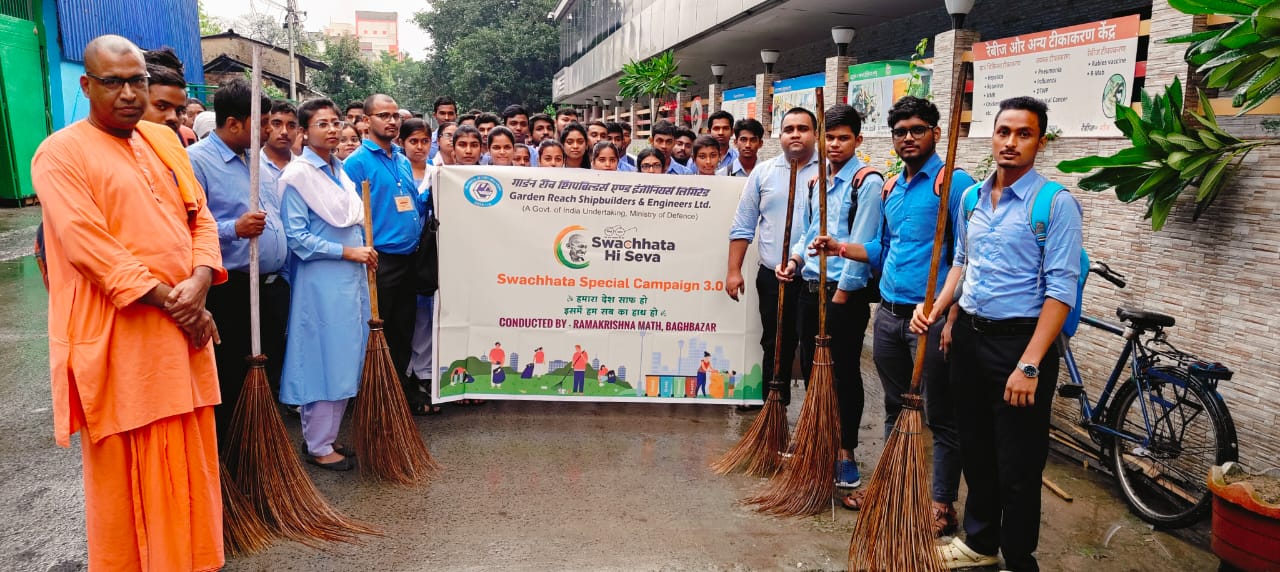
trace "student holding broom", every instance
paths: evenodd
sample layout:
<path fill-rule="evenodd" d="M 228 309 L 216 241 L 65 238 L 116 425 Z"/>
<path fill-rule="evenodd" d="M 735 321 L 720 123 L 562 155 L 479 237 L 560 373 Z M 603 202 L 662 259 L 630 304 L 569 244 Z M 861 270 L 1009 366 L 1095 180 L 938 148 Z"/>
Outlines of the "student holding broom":
<path fill-rule="evenodd" d="M 365 266 L 377 268 L 379 254 L 364 241 L 364 206 L 355 186 L 332 153 L 337 148 L 343 124 L 337 106 L 329 99 L 311 99 L 298 106 L 301 127 L 306 130 L 308 145 L 299 158 L 289 165 L 281 177 L 282 215 L 289 248 L 289 273 L 293 282 L 293 295 L 280 397 L 283 403 L 301 405 L 301 422 L 309 463 L 330 470 L 345 471 L 354 467 L 348 451 L 335 443 L 347 402 L 357 393 L 367 341 L 370 306 Z"/>
<path fill-rule="evenodd" d="M 810 378 L 815 352 L 815 336 L 819 329 L 818 280 L 826 280 L 831 312 L 828 320 L 841 422 L 841 447 L 835 470 L 836 485 L 843 488 L 860 487 L 861 479 L 853 454 L 858 441 L 865 396 L 860 364 L 865 330 L 869 321 L 873 290 L 868 290 L 871 280 L 871 268 L 864 262 L 847 262 L 841 257 L 827 262 L 826 276 L 820 276 L 818 253 L 806 254 L 809 244 L 819 236 L 818 191 L 816 182 L 809 190 L 808 207 L 796 213 L 799 232 L 789 250 L 789 258 L 778 267 L 778 281 L 792 283 L 798 275 L 801 363 L 806 379 Z M 856 157 L 856 151 L 862 140 L 860 114 L 849 105 L 837 104 L 826 110 L 824 151 L 829 159 L 832 179 L 826 191 L 828 196 L 827 227 L 834 240 L 858 243 L 868 241 L 879 235 L 881 223 L 881 191 L 884 178 Z"/>
<path fill-rule="evenodd" d="M 910 384 L 919 336 L 907 330 L 912 311 L 923 302 L 941 195 L 934 192 L 941 183 L 944 162 L 935 150 L 940 136 L 938 108 L 929 100 L 908 96 L 900 99 L 887 113 L 896 154 L 904 161 L 904 172 L 885 184 L 891 190 L 883 199 L 884 227 L 872 239 L 841 245 L 828 236 L 814 240 L 814 248 L 870 264 L 881 271 L 880 304 L 877 312 L 873 337 L 873 357 L 884 392 L 885 434 L 893 430 Z M 938 344 L 943 323 L 932 326 L 922 374 L 927 421 L 933 436 L 933 474 L 932 478 L 933 526 L 936 535 L 952 533 L 958 524 L 954 503 L 957 499 L 961 470 L 961 454 L 947 365 Z M 975 181 L 958 168 L 951 177 L 949 208 L 952 229 L 959 220 L 961 205 L 960 195 Z M 841 503 L 846 509 L 861 510 L 865 490 L 846 496 Z M 944 247 L 943 261 L 950 260 L 950 241 Z M 935 291 L 942 286 L 946 275 L 940 273 Z"/>
<path fill-rule="evenodd" d="M 1034 554 L 1038 543 L 1041 478 L 1048 454 L 1051 402 L 1059 368 L 1059 356 L 1054 343 L 1072 307 L 1078 304 L 1082 218 L 1080 203 L 1066 191 L 1051 195 L 1052 206 L 1042 246 L 1029 223 L 1029 212 L 1038 193 L 1062 191 L 1034 169 L 1035 158 L 1046 142 L 1047 105 L 1028 96 L 1001 101 L 992 138 L 992 151 L 997 167 L 992 177 L 965 192 L 978 194 L 976 204 L 955 228 L 956 256 L 944 289 L 929 317 L 917 310 L 912 322 L 913 331 L 922 332 L 949 308 L 948 333 L 942 335 L 943 348 L 950 346 L 951 377 L 954 381 L 965 477 L 969 488 L 965 510 L 965 539 L 940 547 L 942 560 L 951 568 L 995 565 L 997 552 L 1003 553 L 1006 568 L 1018 572 L 1039 570 Z M 962 293 L 953 307 L 958 287 Z"/>

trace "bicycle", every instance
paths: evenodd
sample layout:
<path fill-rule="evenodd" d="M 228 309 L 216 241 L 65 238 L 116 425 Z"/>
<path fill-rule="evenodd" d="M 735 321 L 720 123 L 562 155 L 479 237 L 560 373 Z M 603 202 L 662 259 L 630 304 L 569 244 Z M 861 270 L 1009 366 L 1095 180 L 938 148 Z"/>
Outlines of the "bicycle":
<path fill-rule="evenodd" d="M 1126 343 L 1096 403 L 1091 405 L 1067 336 L 1059 336 L 1058 346 L 1070 378 L 1056 389 L 1059 397 L 1079 399 L 1080 415 L 1078 422 L 1101 449 L 1100 460 L 1109 461 L 1130 508 L 1144 521 L 1167 529 L 1192 525 L 1208 512 L 1212 499 L 1206 483 L 1211 466 L 1238 459 L 1237 433 L 1225 402 L 1216 389 L 1219 382 L 1231 379 L 1232 371 L 1221 364 L 1202 360 L 1171 345 L 1166 329 L 1175 326 L 1175 317 L 1148 311 L 1120 308 L 1115 312 L 1123 326 L 1083 315 L 1081 321 L 1095 328 L 1119 335 Z M 1105 263 L 1093 262 L 1089 270 L 1121 288 L 1126 286 L 1123 276 L 1111 270 Z M 1121 384 L 1119 379 L 1127 367 L 1131 376 Z"/>

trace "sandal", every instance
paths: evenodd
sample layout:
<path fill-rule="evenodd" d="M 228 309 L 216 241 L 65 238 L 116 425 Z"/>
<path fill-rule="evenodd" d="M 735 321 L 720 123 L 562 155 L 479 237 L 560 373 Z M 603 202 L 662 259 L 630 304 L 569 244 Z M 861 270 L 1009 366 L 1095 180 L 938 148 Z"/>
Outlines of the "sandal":
<path fill-rule="evenodd" d="M 845 509 L 859 512 L 865 503 L 867 489 L 860 489 L 846 496 L 841 499 L 841 504 Z"/>
<path fill-rule="evenodd" d="M 328 470 L 341 472 L 350 470 L 355 466 L 350 457 L 345 457 L 341 460 L 325 463 L 319 461 L 311 455 L 306 455 L 306 462 L 312 465 Z"/>
<path fill-rule="evenodd" d="M 424 403 L 423 404 L 413 405 L 410 406 L 410 411 L 413 416 L 428 416 L 437 415 L 443 412 L 441 406 Z"/>
<path fill-rule="evenodd" d="M 356 457 L 356 453 L 354 450 L 344 446 L 336 445 L 334 447 L 334 451 L 341 455 L 345 457 L 353 458 Z"/>

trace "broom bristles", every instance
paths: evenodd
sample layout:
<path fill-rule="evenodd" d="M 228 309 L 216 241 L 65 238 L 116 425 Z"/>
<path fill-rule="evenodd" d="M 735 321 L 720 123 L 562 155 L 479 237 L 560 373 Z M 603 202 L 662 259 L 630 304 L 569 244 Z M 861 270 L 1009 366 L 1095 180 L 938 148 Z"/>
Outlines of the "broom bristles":
<path fill-rule="evenodd" d="M 225 465 L 219 462 L 223 512 L 223 535 L 225 551 L 232 556 L 242 556 L 262 551 L 269 547 L 275 536 L 267 525 L 253 509 L 247 498 L 236 488 Z"/>
<path fill-rule="evenodd" d="M 381 320 L 374 319 L 369 322 L 371 328 L 361 384 L 357 397 L 354 415 L 354 444 L 359 460 L 360 471 L 363 476 L 404 485 L 420 484 L 441 468 L 430 454 L 410 411 L 386 342 Z"/>
<path fill-rule="evenodd" d="M 820 336 L 816 338 L 816 348 L 809 386 L 792 441 L 795 448 L 793 455 L 769 481 L 761 493 L 745 500 L 749 504 L 758 505 L 755 510 L 777 516 L 807 516 L 819 513 L 829 508 L 834 490 L 834 465 L 839 449 L 840 421 L 837 397 L 835 392 L 829 341 L 830 337 Z"/>
<path fill-rule="evenodd" d="M 787 430 L 786 409 L 781 403 L 780 390 L 771 382 L 765 404 L 737 444 L 711 465 L 715 473 L 724 475 L 740 468 L 749 476 L 773 476 L 782 465 L 781 449 L 786 446 Z"/>
<path fill-rule="evenodd" d="M 292 446 L 268 384 L 264 368 L 265 356 L 251 357 L 251 365 L 239 400 L 234 411 L 226 455 L 227 470 L 256 513 L 280 536 L 314 547 L 323 542 L 342 541 L 355 542 L 361 534 L 381 535 L 378 530 L 369 525 L 341 514 L 331 506 L 314 486 Z"/>
<path fill-rule="evenodd" d="M 907 395 L 907 404 L 901 412 L 871 478 L 862 508 L 852 535 L 849 551 L 849 570 L 863 572 L 895 572 L 905 570 L 928 572 L 942 572 L 946 570 L 936 547 L 931 514 L 929 460 L 925 454 L 922 439 L 923 426 L 919 395 Z"/>

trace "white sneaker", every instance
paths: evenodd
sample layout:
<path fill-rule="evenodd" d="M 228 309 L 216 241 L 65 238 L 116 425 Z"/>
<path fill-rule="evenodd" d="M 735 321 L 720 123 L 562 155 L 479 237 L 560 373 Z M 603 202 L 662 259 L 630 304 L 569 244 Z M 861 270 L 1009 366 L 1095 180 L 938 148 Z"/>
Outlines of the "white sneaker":
<path fill-rule="evenodd" d="M 997 565 L 999 561 L 997 555 L 986 555 L 975 552 L 970 548 L 959 538 L 953 538 L 950 544 L 937 547 L 944 564 L 948 569 L 962 569 Z"/>

